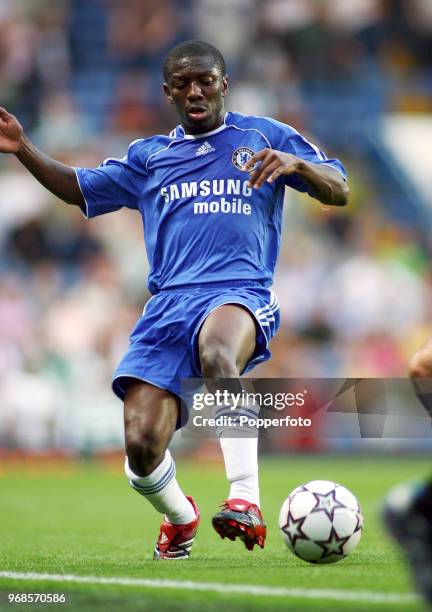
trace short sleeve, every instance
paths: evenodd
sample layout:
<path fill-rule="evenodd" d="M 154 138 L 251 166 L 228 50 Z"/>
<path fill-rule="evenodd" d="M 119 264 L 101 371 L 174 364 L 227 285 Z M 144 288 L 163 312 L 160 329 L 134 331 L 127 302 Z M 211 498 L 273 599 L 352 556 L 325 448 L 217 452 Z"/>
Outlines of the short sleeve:
<path fill-rule="evenodd" d="M 273 135 L 272 144 L 273 148 L 289 153 L 291 153 L 306 161 L 317 164 L 321 164 L 332 167 L 340 173 L 345 181 L 347 178 L 347 173 L 342 163 L 336 158 L 329 159 L 317 146 L 310 142 L 303 136 L 293 128 L 285 124 L 273 120 Z M 286 185 L 302 192 L 307 192 L 307 186 L 297 175 L 293 174 L 283 178 Z"/>
<path fill-rule="evenodd" d="M 139 196 L 143 188 L 143 184 L 146 180 L 145 160 L 140 146 L 141 140 L 131 144 L 127 154 L 123 159 L 108 158 L 96 169 L 82 168 L 75 168 L 77 178 L 85 203 L 84 213 L 87 218 L 93 217 L 118 210 L 124 207 L 137 210 L 139 202 Z"/>

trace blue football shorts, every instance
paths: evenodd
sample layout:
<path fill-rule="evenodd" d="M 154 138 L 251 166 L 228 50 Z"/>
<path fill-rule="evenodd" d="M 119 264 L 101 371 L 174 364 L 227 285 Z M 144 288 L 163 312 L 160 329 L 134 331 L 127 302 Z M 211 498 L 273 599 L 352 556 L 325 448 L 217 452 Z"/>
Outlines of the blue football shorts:
<path fill-rule="evenodd" d="M 258 364 L 269 359 L 271 355 L 268 345 L 279 328 L 280 316 L 278 299 L 272 290 L 258 283 L 247 281 L 230 282 L 201 285 L 161 291 L 149 299 L 140 318 L 131 333 L 129 346 L 114 375 L 112 386 L 114 393 L 123 400 L 128 379 L 138 379 L 167 390 L 181 398 L 182 394 L 181 379 L 202 377 L 198 349 L 198 336 L 202 325 L 209 314 L 219 306 L 227 304 L 238 304 L 250 312 L 256 323 L 257 334 L 255 351 L 242 374 L 246 373 Z"/>

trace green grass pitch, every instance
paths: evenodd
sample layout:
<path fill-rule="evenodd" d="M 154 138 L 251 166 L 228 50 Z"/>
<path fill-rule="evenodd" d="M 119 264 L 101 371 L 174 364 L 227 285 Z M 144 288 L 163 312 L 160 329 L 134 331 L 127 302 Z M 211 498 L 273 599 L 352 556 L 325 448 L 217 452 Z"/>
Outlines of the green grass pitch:
<path fill-rule="evenodd" d="M 222 464 L 179 461 L 177 467 L 178 480 L 187 494 L 193 494 L 201 509 L 202 521 L 190 561 L 154 562 L 151 558 L 160 519 L 141 497 L 129 489 L 121 470 L 108 469 L 94 463 L 82 463 L 63 471 L 34 472 L 30 470 L 0 469 L 0 571 L 107 577 L 120 577 L 249 585 L 291 589 L 322 589 L 328 594 L 318 599 L 289 595 L 274 596 L 257 594 L 159 588 L 129 585 L 70 583 L 0 578 L 0 610 L 52 609 L 106 611 L 178 610 L 185 611 L 234 610 L 364 610 L 369 609 L 422 610 L 418 601 L 384 602 L 349 600 L 349 593 L 356 591 L 395 595 L 413 593 L 400 554 L 384 534 L 378 517 L 383 496 L 389 487 L 403 480 L 426 476 L 431 462 L 425 458 L 342 456 L 289 456 L 263 459 L 261 463 L 262 505 L 268 528 L 268 539 L 264 550 L 247 551 L 241 542 L 221 541 L 210 525 L 211 518 L 227 491 Z M 281 502 L 294 487 L 311 479 L 331 479 L 345 485 L 358 496 L 365 516 L 365 529 L 361 543 L 351 556 L 337 564 L 325 566 L 309 565 L 294 557 L 285 547 L 278 532 L 277 519 Z M 7 595 L 11 592 L 53 592 L 66 594 L 67 603 L 63 605 L 8 604 Z M 339 599 L 328 598 L 329 590 L 335 591 Z"/>

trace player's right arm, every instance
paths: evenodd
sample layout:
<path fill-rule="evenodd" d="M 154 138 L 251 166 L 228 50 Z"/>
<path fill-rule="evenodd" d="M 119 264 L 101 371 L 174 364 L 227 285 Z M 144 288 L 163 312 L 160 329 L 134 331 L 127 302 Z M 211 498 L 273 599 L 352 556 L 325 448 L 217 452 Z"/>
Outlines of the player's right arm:
<path fill-rule="evenodd" d="M 22 127 L 14 115 L 7 112 L 4 108 L 0 107 L 0 152 L 15 154 L 20 161 L 43 186 L 56 196 L 67 203 L 83 207 L 84 201 L 79 185 L 74 168 L 59 162 L 51 158 L 38 149 L 26 136 Z"/>

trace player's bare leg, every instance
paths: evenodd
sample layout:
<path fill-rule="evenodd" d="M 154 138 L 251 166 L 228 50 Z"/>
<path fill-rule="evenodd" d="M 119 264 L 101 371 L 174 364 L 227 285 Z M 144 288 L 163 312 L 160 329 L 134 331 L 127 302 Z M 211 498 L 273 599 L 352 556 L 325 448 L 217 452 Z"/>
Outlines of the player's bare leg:
<path fill-rule="evenodd" d="M 227 430 L 219 429 L 218 434 L 224 459 L 226 474 L 231 486 L 227 500 L 224 502 L 222 510 L 213 517 L 213 526 L 222 538 L 227 537 L 232 540 L 238 537 L 243 540 L 248 549 L 252 550 L 256 543 L 263 548 L 266 534 L 266 528 L 260 512 L 257 451 L 258 441 L 258 433 L 256 429 L 242 432 L 245 437 L 233 437 L 232 428 Z M 216 386 L 218 380 L 227 378 L 238 379 L 245 366 L 255 351 L 256 339 L 256 329 L 254 320 L 248 311 L 237 305 L 229 304 L 215 309 L 205 320 L 199 335 L 199 352 L 203 377 L 215 381 Z"/>
<path fill-rule="evenodd" d="M 418 398 L 432 418 L 432 338 L 429 338 L 425 343 L 413 356 L 410 361 L 409 368 L 409 373 Z"/>
<path fill-rule="evenodd" d="M 427 483 L 403 484 L 391 491 L 387 498 L 384 510 L 384 519 L 391 533 L 402 547 L 410 564 L 416 586 L 427 602 L 432 603 L 432 477 Z M 409 373 L 418 398 L 432 418 L 432 337 L 415 353 L 410 362 Z"/>
<path fill-rule="evenodd" d="M 125 472 L 132 487 L 149 501 L 157 511 L 164 515 L 154 553 L 154 559 L 187 559 L 189 555 L 199 521 L 199 512 L 192 498 L 184 495 L 175 479 L 175 464 L 168 449 L 168 445 L 175 430 L 178 413 L 178 399 L 170 393 L 142 381 L 131 380 L 126 391 L 124 409 L 126 455 Z"/>

